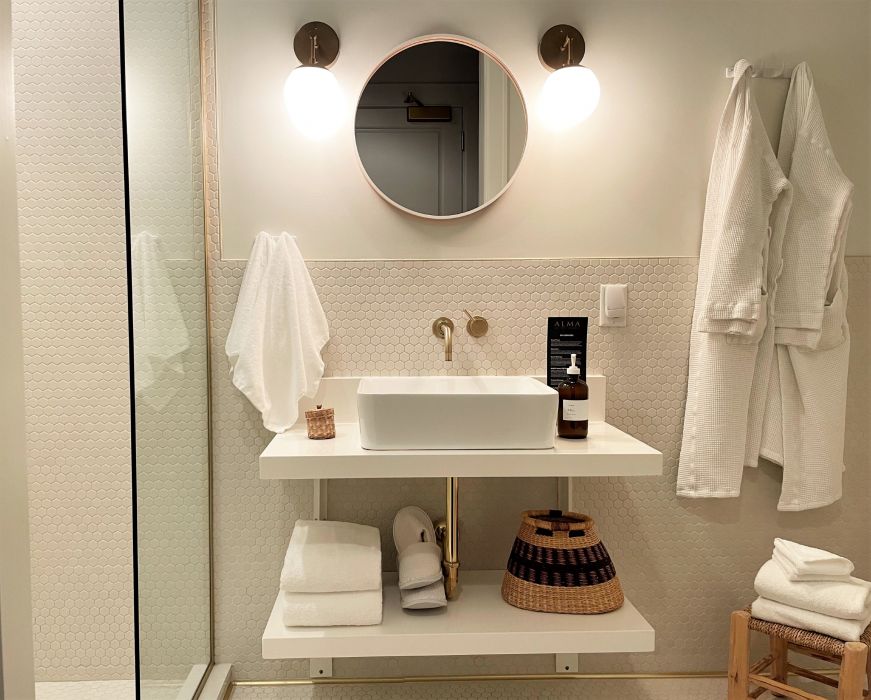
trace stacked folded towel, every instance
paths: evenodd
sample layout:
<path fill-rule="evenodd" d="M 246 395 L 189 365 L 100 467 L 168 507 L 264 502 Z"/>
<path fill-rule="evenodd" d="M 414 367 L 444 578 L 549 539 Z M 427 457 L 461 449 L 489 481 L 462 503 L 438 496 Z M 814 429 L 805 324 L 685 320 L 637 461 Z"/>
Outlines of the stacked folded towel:
<path fill-rule="evenodd" d="M 846 641 L 857 641 L 871 622 L 871 583 L 852 577 L 853 565 L 851 561 L 828 552 L 777 538 L 772 559 L 763 565 L 755 580 L 755 590 L 760 596 L 752 605 L 751 612 L 754 617 L 821 633 Z"/>
<path fill-rule="evenodd" d="M 298 520 L 295 525 L 282 568 L 280 585 L 283 622 L 287 626 L 322 626 L 369 625 L 380 624 L 382 617 L 382 591 L 380 534 L 376 528 L 345 522 Z"/>

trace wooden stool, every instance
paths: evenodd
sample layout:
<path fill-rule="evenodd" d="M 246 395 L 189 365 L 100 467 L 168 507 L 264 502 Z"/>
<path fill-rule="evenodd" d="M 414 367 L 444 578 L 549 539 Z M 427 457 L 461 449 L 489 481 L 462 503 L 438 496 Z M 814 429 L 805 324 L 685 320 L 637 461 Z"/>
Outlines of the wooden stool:
<path fill-rule="evenodd" d="M 746 700 L 760 697 L 769 690 L 774 696 L 805 700 L 826 700 L 820 696 L 788 685 L 788 674 L 792 673 L 838 689 L 837 700 L 860 700 L 870 694 L 864 691 L 866 677 L 871 689 L 871 658 L 868 653 L 871 642 L 871 625 L 866 629 L 859 642 L 846 642 L 821 634 L 752 617 L 748 610 L 732 612 L 731 623 L 728 685 L 728 700 Z M 787 658 L 790 650 L 800 654 L 840 665 L 839 680 L 791 664 Z M 770 654 L 751 665 L 749 657 L 751 629 L 767 635 L 770 641 Z M 770 678 L 760 674 L 771 666 Z"/>

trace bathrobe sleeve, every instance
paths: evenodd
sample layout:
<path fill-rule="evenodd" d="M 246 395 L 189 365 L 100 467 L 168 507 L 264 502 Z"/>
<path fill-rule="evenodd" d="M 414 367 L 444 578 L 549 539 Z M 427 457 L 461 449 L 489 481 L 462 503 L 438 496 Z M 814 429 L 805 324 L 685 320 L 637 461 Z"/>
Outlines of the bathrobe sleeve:
<path fill-rule="evenodd" d="M 771 230 L 769 225 L 772 206 L 789 184 L 778 166 L 750 89 L 750 65 L 743 61 L 735 67 L 735 78 L 716 141 L 705 211 L 705 231 L 701 252 L 699 286 L 697 293 L 698 331 L 710 333 L 724 333 L 732 336 L 734 342 L 757 342 L 767 323 L 766 281 Z"/>

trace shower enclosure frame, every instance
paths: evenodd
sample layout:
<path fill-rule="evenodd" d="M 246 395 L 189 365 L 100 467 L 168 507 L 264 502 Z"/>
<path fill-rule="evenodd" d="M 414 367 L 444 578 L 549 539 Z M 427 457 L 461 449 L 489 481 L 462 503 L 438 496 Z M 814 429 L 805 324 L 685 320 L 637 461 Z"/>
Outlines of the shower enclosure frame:
<path fill-rule="evenodd" d="M 208 63 L 205 59 L 207 49 L 203 33 L 205 5 L 204 0 L 197 0 L 197 47 L 199 87 L 200 153 L 202 178 L 203 296 L 206 333 L 205 344 L 205 369 L 207 485 L 208 575 L 208 629 L 209 633 L 208 658 L 190 694 L 191 700 L 221 698 L 229 681 L 229 665 L 216 669 L 215 658 L 213 496 L 213 449 L 211 323 L 211 294 L 209 252 L 208 199 L 206 192 L 208 181 L 205 146 L 207 135 L 203 84 L 208 78 L 205 74 Z M 119 57 L 122 124 L 122 150 L 124 178 L 128 335 L 129 370 L 130 386 L 132 510 L 134 658 L 136 699 L 141 700 L 141 662 L 139 565 L 137 464 L 134 337 L 131 241 L 132 232 L 129 153 L 127 75 L 125 44 L 125 27 L 124 0 L 118 0 Z M 196 676 L 190 676 L 184 685 L 191 685 Z"/>

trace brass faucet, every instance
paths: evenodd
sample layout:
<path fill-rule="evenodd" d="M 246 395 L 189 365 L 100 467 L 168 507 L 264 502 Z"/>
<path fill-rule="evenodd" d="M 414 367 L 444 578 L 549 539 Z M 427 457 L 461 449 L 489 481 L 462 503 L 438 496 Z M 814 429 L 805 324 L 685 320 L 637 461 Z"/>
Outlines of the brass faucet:
<path fill-rule="evenodd" d="M 454 323 L 448 317 L 439 317 L 433 323 L 432 327 L 433 333 L 436 337 L 444 340 L 445 361 L 452 362 L 452 352 Z"/>

